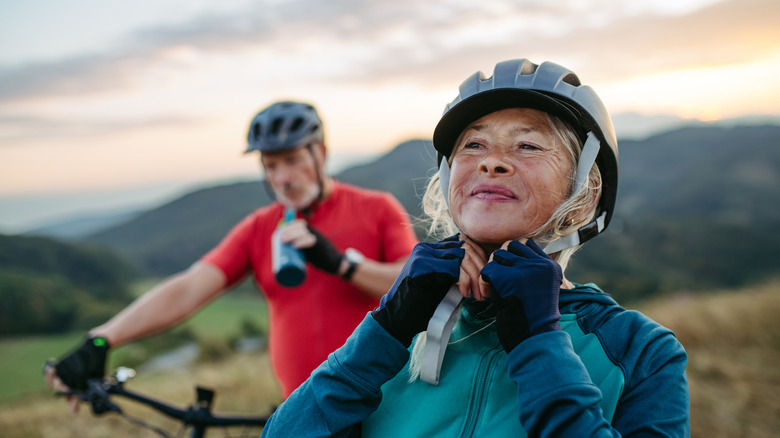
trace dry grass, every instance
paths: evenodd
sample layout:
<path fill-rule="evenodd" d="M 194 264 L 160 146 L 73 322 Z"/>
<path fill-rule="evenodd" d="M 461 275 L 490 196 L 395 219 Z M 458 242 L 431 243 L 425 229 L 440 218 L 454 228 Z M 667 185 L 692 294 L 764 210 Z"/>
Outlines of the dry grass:
<path fill-rule="evenodd" d="M 674 331 L 688 353 L 688 375 L 691 394 L 692 437 L 713 438 L 750 438 L 777 437 L 780 429 L 780 312 L 780 279 L 766 284 L 737 292 L 729 291 L 702 297 L 681 296 L 640 306 L 641 311 Z"/>
<path fill-rule="evenodd" d="M 759 287 L 737 291 L 726 291 L 706 296 L 676 296 L 642 304 L 637 308 L 674 331 L 687 350 L 689 358 L 688 371 L 691 392 L 692 436 L 699 438 L 754 438 L 775 437 L 780 427 L 780 279 Z M 266 354 L 238 355 L 220 363 L 201 365 L 185 370 L 142 376 L 129 384 L 131 388 L 184 406 L 193 401 L 193 385 L 197 383 L 217 389 L 215 411 L 249 414 L 262 414 L 279 401 L 277 388 L 272 377 Z M 6 438 L 69 437 L 89 438 L 98 437 L 150 437 L 157 436 L 112 415 L 95 419 L 88 411 L 72 418 L 61 400 L 37 398 L 3 405 L 0 409 L 0 429 Z M 173 432 L 177 430 L 175 425 L 157 415 L 130 403 L 124 403 L 126 409 Z"/>
<path fill-rule="evenodd" d="M 196 384 L 216 390 L 217 395 L 214 402 L 213 412 L 247 415 L 263 415 L 268 413 L 274 405 L 280 403 L 279 392 L 270 370 L 267 353 L 237 355 L 224 362 L 200 365 L 187 369 L 141 376 L 127 384 L 129 388 L 181 407 L 186 407 L 194 401 Z M 35 438 L 42 437 L 76 438 L 157 437 L 153 431 L 140 428 L 113 414 L 109 414 L 95 418 L 84 404 L 80 413 L 74 417 L 69 413 L 64 401 L 53 398 L 37 398 L 3 405 L 0 411 L 0 435 L 6 438 Z M 153 424 L 171 434 L 176 434 L 180 428 L 178 424 L 148 409 L 125 400 L 121 405 L 126 412 Z M 226 436 L 219 430 L 209 433 L 209 437 Z M 259 436 L 260 429 L 256 429 L 251 436 Z"/>

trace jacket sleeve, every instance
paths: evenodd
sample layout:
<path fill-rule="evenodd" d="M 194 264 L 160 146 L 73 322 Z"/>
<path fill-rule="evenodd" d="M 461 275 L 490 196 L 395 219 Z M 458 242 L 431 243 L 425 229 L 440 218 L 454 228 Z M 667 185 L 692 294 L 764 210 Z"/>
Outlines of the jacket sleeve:
<path fill-rule="evenodd" d="M 637 358 L 628 357 L 627 363 L 635 363 L 634 367 L 628 370 L 629 374 L 624 391 L 620 399 L 612 422 L 613 426 L 626 436 L 690 437 L 690 403 L 688 385 L 686 374 L 687 356 L 685 350 L 671 331 L 660 326 L 646 326 L 644 330 L 633 331 L 636 340 L 628 350 L 626 354 Z"/>
<path fill-rule="evenodd" d="M 347 437 L 354 426 L 376 410 L 381 400 L 381 386 L 401 371 L 410 356 L 408 350 L 390 335 L 368 314 L 342 347 L 331 354 L 312 374 L 272 415 L 263 431 L 262 437 Z"/>
<path fill-rule="evenodd" d="M 632 376 L 619 400 L 617 409 L 611 424 L 606 420 L 599 404 L 602 398 L 600 389 L 593 384 L 583 363 L 574 351 L 569 335 L 564 332 L 551 332 L 534 336 L 523 342 L 508 355 L 507 361 L 510 378 L 517 384 L 520 409 L 520 421 L 528 436 L 549 437 L 618 437 L 623 436 L 682 437 L 689 436 L 688 393 L 685 371 L 684 350 L 681 358 L 674 345 L 681 347 L 675 339 L 672 345 L 667 338 L 645 343 L 635 360 L 639 371 Z M 641 382 L 631 385 L 632 380 Z"/>

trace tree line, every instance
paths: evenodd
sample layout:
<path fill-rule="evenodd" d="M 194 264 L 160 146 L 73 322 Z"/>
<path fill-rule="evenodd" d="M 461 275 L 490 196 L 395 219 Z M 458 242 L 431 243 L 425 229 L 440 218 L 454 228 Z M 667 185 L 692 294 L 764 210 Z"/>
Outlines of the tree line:
<path fill-rule="evenodd" d="M 138 275 L 127 262 L 111 251 L 91 246 L 69 244 L 42 237 L 0 235 L 0 336 L 28 334 L 49 334 L 90 327 L 103 321 L 118 311 L 132 299 L 129 286 Z"/>

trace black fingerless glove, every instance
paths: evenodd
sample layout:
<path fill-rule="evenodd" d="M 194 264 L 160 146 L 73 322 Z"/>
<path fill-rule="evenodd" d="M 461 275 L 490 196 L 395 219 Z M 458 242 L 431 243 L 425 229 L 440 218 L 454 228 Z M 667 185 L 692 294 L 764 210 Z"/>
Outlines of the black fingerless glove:
<path fill-rule="evenodd" d="M 308 230 L 316 237 L 316 241 L 314 245 L 310 247 L 301 249 L 307 261 L 317 268 L 331 274 L 337 274 L 341 263 L 345 255 L 338 251 L 328 239 L 311 226 L 307 225 Z"/>
<path fill-rule="evenodd" d="M 381 301 L 380 306 L 371 313 L 375 320 L 390 334 L 405 346 L 409 346 L 414 336 L 427 329 L 428 322 L 451 286 L 458 280 L 460 265 L 465 253 L 461 246 L 464 242 L 451 239 L 436 243 L 420 243 L 416 245 L 395 283 Z"/>
<path fill-rule="evenodd" d="M 105 374 L 105 368 L 107 353 L 110 347 L 106 339 L 101 337 L 90 337 L 85 340 L 83 344 L 68 354 L 55 365 L 56 373 L 63 383 L 74 390 L 83 391 L 87 389 L 87 380 L 94 378 L 102 378 Z"/>

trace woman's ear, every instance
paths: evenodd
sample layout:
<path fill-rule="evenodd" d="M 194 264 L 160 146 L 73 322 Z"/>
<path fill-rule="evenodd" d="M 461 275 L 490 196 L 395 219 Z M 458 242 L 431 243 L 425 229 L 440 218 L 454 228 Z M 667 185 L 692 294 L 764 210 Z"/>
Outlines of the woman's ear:
<path fill-rule="evenodd" d="M 601 192 L 598 190 L 593 190 L 589 192 L 589 198 L 578 208 L 570 212 L 567 216 L 567 224 L 583 224 L 590 219 L 597 207 Z"/>

